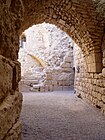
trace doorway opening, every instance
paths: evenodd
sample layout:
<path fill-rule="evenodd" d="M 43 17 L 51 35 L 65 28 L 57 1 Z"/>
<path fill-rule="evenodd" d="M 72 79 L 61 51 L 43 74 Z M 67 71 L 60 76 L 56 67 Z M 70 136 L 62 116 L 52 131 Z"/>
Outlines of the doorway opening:
<path fill-rule="evenodd" d="M 52 24 L 46 23 L 45 22 L 41 24 L 34 25 L 23 32 L 20 37 L 20 43 L 19 60 L 21 64 L 21 72 L 22 78 L 19 85 L 21 93 L 22 92 L 30 92 L 28 91 L 37 92 L 43 92 L 60 90 L 69 90 L 71 87 L 73 90 L 74 84 L 74 74 L 73 49 L 76 44 L 74 42 L 66 33 L 59 28 Z"/>

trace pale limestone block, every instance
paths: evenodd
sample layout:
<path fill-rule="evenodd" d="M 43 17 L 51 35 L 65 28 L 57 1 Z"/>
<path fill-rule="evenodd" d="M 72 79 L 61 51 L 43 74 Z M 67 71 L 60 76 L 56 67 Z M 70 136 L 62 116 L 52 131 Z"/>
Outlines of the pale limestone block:
<path fill-rule="evenodd" d="M 70 63 L 67 63 L 63 62 L 59 65 L 63 68 L 70 68 Z"/>
<path fill-rule="evenodd" d="M 46 84 L 45 88 L 45 92 L 48 92 L 48 86 Z"/>
<path fill-rule="evenodd" d="M 102 100 L 102 96 L 101 93 L 97 93 L 97 96 L 98 100 L 102 101 L 100 100 Z"/>
<path fill-rule="evenodd" d="M 52 83 L 52 85 L 57 86 L 57 81 L 53 80 Z"/>
<path fill-rule="evenodd" d="M 57 17 L 56 13 L 55 15 L 54 13 L 53 18 L 56 19 Z"/>
<path fill-rule="evenodd" d="M 44 92 L 45 91 L 45 87 L 43 86 L 40 87 L 40 92 Z"/>
<path fill-rule="evenodd" d="M 71 57 L 67 56 L 64 58 L 64 62 L 66 62 L 71 63 L 72 59 Z"/>
<path fill-rule="evenodd" d="M 53 86 L 51 85 L 49 85 L 49 91 L 53 91 Z"/>
<path fill-rule="evenodd" d="M 63 81 L 61 80 L 59 81 L 57 82 L 59 82 L 59 86 L 62 86 L 63 85 Z"/>
<path fill-rule="evenodd" d="M 69 68 L 65 67 L 61 69 L 65 72 L 71 72 L 72 70 L 72 68 L 68 67 Z"/>
<path fill-rule="evenodd" d="M 35 89 L 39 89 L 40 87 L 40 85 L 33 85 L 34 90 Z"/>

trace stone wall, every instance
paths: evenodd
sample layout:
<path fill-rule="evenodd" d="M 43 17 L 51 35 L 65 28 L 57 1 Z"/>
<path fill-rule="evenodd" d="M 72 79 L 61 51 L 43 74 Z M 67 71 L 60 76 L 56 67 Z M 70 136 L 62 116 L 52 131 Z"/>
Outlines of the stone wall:
<path fill-rule="evenodd" d="M 101 56 L 102 54 L 100 48 L 101 50 L 101 44 L 104 32 L 104 23 L 105 23 L 104 19 L 96 8 L 97 8 L 97 6 L 94 2 L 94 0 L 89 0 L 84 3 L 84 0 L 78 0 L 80 1 L 74 0 L 70 0 L 72 1 L 66 0 L 62 1 L 52 0 L 54 1 L 47 0 L 49 1 L 44 1 L 38 2 L 40 1 L 32 2 L 32 0 L 29 3 L 25 1 L 24 2 L 26 5 L 27 10 L 24 16 L 25 22 L 23 22 L 22 26 L 20 30 L 20 31 L 28 27 L 34 23 L 36 24 L 41 23 L 44 21 L 51 23 L 52 23 L 58 26 L 71 36 L 73 40 L 77 43 L 79 47 L 81 47 L 83 53 L 86 59 L 86 63 L 88 64 L 88 72 L 101 72 L 102 70 L 102 61 Z M 97 56 L 100 57 L 100 62 L 98 59 L 97 61 Z M 94 66 L 92 67 L 91 68 L 91 63 Z M 95 54 L 95 55 L 92 54 L 96 53 Z M 91 61 L 91 62 L 89 61 L 90 59 Z M 99 0 L 95 0 L 97 1 Z"/>
<path fill-rule="evenodd" d="M 88 73 L 87 68 L 86 62 L 82 52 L 80 48 L 78 46 L 74 46 L 74 59 L 75 75 L 75 89 L 77 96 L 78 96 L 84 99 L 92 104 L 98 108 L 105 114 L 105 44 L 104 42 L 102 46 L 103 54 L 103 68 L 102 73 L 97 74 L 95 73 Z"/>
<path fill-rule="evenodd" d="M 84 60 L 78 63 L 84 62 L 85 61 L 88 68 L 88 72 L 81 68 L 80 70 L 77 65 L 77 71 L 75 77 L 75 84 L 76 92 L 90 101 L 94 104 L 99 108 L 101 108 L 102 112 L 105 114 L 105 65 L 104 66 L 105 60 L 105 48 L 104 42 L 105 24 L 104 11 L 105 7 L 103 2 L 103 0 L 86 0 L 84 3 L 84 0 L 41 0 L 40 1 L 36 0 L 1 0 L 0 3 L 0 64 L 0 79 L 4 79 L 0 83 L 0 125 L 1 123 L 0 130 L 0 140 L 21 140 L 21 126 L 19 120 L 20 113 L 21 109 L 22 97 L 18 90 L 18 83 L 20 79 L 20 65 L 17 61 L 19 46 L 19 35 L 26 29 L 31 25 L 41 23 L 45 21 L 54 24 L 58 26 L 71 36 L 74 41 L 78 44 L 82 51 Z M 101 58 L 103 53 L 103 59 Z M 96 1 L 97 3 L 93 2 Z"/>
<path fill-rule="evenodd" d="M 19 56 L 19 60 L 21 63 L 22 81 L 21 79 L 20 86 L 20 90 L 23 91 L 26 89 L 25 83 L 32 91 L 45 91 L 62 90 L 66 88 L 73 87 L 74 81 L 73 61 L 73 44 L 74 44 L 71 38 L 64 32 L 58 28 L 54 25 L 46 23 L 42 23 L 44 24 L 35 25 L 24 31 L 25 32 L 21 35 L 24 35 L 26 39 L 24 43 L 20 41 L 20 45 L 23 44 L 22 48 L 20 48 Z"/>
<path fill-rule="evenodd" d="M 18 36 L 17 32 L 18 28 L 20 25 L 21 20 L 20 16 L 21 16 L 23 12 L 22 9 L 21 4 L 22 3 L 18 2 L 18 13 L 14 8 L 13 10 L 10 3 L 11 2 L 2 0 L 1 2 L 0 0 L 0 140 L 13 140 L 13 139 L 17 140 L 21 140 L 21 124 L 19 119 L 22 105 L 22 96 L 20 92 L 19 94 L 18 87 L 18 83 L 21 77 L 20 74 L 20 64 L 17 60 L 19 47 L 18 42 Z"/>

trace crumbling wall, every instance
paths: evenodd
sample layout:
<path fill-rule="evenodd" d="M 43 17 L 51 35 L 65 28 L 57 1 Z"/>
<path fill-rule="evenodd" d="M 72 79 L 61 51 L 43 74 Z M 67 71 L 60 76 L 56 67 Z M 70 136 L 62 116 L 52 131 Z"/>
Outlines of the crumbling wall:
<path fill-rule="evenodd" d="M 36 87 L 34 83 L 34 91 L 45 91 L 62 90 L 67 87 L 73 87 L 74 80 L 73 61 L 73 45 L 74 43 L 70 37 L 64 32 L 58 28 L 54 25 L 47 23 L 42 23 L 44 24 L 35 25 L 24 31 L 23 35 L 24 34 L 26 38 L 26 41 L 20 50 L 19 55 L 19 61 L 21 62 L 22 72 L 22 77 L 23 77 L 20 85 L 23 86 L 22 83 L 32 86 L 32 82 L 34 82 L 37 80 L 39 81 L 36 83 L 41 85 L 36 85 Z M 26 80 L 27 78 L 27 82 L 25 82 Z"/>

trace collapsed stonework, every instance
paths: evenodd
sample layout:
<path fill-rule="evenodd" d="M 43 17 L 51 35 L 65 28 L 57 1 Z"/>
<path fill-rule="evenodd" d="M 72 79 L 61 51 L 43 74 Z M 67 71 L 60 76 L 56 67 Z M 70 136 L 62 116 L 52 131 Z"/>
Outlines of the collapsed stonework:
<path fill-rule="evenodd" d="M 25 41 L 21 42 L 23 40 L 20 40 L 20 45 L 22 45 L 20 49 L 19 56 L 19 60 L 21 64 L 22 78 L 21 82 L 20 83 L 20 90 L 22 91 L 26 91 L 28 87 L 30 91 L 48 91 L 59 90 L 63 90 L 67 88 L 73 87 L 74 81 L 73 59 L 73 45 L 74 43 L 70 37 L 64 32 L 52 24 L 44 23 L 43 24 L 35 25 L 26 30 L 23 34 L 25 35 Z"/>
<path fill-rule="evenodd" d="M 84 0 L 61 0 L 63 1 L 57 0 L 18 0 L 2 0 L 0 3 L 0 34 L 1 32 L 0 41 L 0 80 L 0 97 L 0 140 L 21 140 L 21 124 L 19 120 L 22 102 L 22 96 L 19 90 L 18 83 L 21 79 L 20 72 L 20 65 L 18 61 L 17 62 L 18 57 L 19 45 L 19 37 L 22 32 L 26 29 L 34 24 L 38 24 L 44 22 L 44 21 L 53 24 L 57 25 L 59 27 L 69 35 L 76 43 L 80 48 L 80 53 L 77 53 L 78 55 L 76 60 L 77 64 L 75 71 L 76 72 L 75 77 L 75 88 L 76 92 L 96 106 L 101 109 L 105 115 L 105 41 L 104 43 L 105 37 L 105 19 L 104 12 L 105 6 L 103 0 L 86 0 L 84 3 Z M 87 70 L 85 67 L 85 70 L 83 62 L 87 62 L 86 63 Z M 80 55 L 82 51 L 82 56 Z M 78 62 L 78 57 L 80 59 Z"/>

